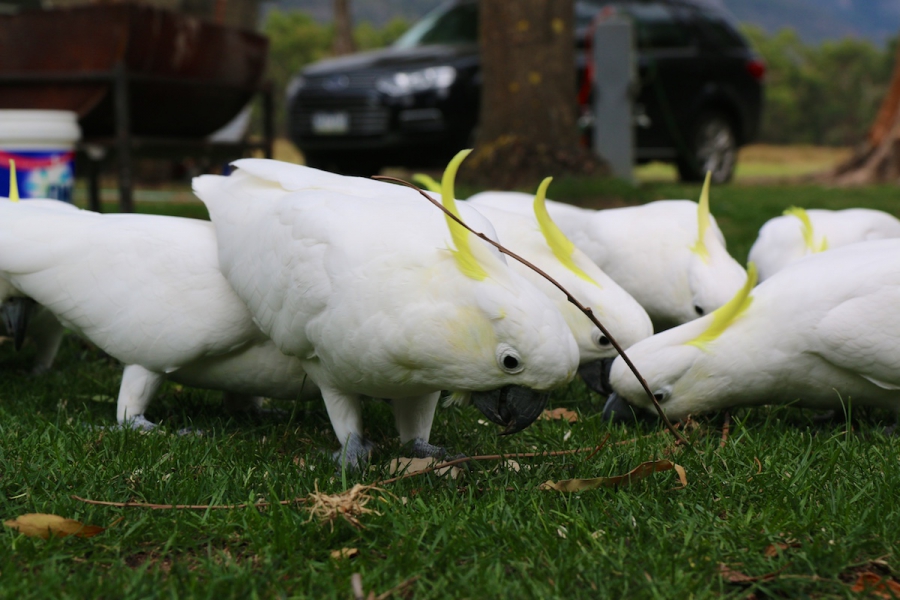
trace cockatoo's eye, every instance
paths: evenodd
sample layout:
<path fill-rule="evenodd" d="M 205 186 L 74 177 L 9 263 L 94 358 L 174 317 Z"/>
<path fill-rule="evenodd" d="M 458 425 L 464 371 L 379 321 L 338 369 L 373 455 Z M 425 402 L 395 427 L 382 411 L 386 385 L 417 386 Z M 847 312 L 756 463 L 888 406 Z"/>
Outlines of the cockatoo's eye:
<path fill-rule="evenodd" d="M 599 330 L 594 330 L 594 341 L 597 346 L 602 347 L 608 347 L 611 343 L 610 339 L 606 336 L 602 334 Z"/>
<path fill-rule="evenodd" d="M 510 374 L 514 374 L 523 370 L 524 368 L 521 358 L 517 352 L 511 347 L 505 344 L 499 344 L 497 351 L 497 357 L 498 363 L 502 370 Z"/>
<path fill-rule="evenodd" d="M 698 316 L 702 316 L 706 313 L 705 312 L 703 308 L 697 305 L 694 305 L 694 310 Z"/>
<path fill-rule="evenodd" d="M 669 398 L 671 389 L 668 386 L 658 390 L 654 393 L 654 397 L 659 403 L 663 403 Z"/>

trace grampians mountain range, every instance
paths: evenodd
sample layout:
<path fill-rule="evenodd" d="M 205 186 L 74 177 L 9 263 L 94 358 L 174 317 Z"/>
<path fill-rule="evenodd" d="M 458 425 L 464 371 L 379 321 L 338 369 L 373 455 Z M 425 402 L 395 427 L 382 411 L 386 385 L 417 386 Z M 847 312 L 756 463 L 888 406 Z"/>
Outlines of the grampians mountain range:
<path fill-rule="evenodd" d="M 785 27 L 795 28 L 806 43 L 815 43 L 849 36 L 867 39 L 879 44 L 900 33 L 900 0 L 705 0 L 726 6 L 742 23 L 758 25 L 771 34 Z M 350 0 L 355 21 L 368 21 L 378 26 L 395 17 L 401 17 L 411 20 L 416 20 L 444 0 Z M 278 0 L 272 4 L 283 9 L 301 9 L 311 13 L 317 20 L 328 21 L 332 19 L 332 0 Z"/>

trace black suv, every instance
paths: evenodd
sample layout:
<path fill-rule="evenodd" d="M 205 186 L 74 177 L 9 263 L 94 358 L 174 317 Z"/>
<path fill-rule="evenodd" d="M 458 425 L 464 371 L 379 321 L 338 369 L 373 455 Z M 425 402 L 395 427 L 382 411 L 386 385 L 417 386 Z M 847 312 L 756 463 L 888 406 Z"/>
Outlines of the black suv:
<path fill-rule="evenodd" d="M 442 166 L 457 150 L 471 145 L 478 119 L 481 78 L 478 49 L 478 8 L 476 0 L 451 0 L 426 16 L 389 48 L 322 61 L 306 67 L 288 86 L 290 135 L 311 165 L 350 174 L 368 174 L 388 165 L 419 167 Z M 575 3 L 577 85 L 573 93 L 581 106 L 580 124 L 586 141 L 591 139 L 590 44 L 592 24 L 602 9 L 611 9 L 631 17 L 635 26 L 639 81 L 634 107 L 637 161 L 674 161 L 683 180 L 698 180 L 709 169 L 715 182 L 726 182 L 733 174 L 738 147 L 754 139 L 760 122 L 764 66 L 727 15 L 708 0 L 580 0 Z"/>

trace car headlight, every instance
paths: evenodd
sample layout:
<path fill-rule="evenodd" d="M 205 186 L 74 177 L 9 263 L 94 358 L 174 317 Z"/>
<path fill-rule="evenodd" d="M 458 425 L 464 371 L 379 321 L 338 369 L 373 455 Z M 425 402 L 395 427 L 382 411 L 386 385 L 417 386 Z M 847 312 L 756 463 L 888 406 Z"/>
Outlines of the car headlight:
<path fill-rule="evenodd" d="M 412 71 L 398 72 L 379 78 L 376 82 L 376 89 L 388 95 L 396 97 L 431 90 L 444 90 L 450 87 L 456 78 L 456 68 L 449 66 L 438 66 Z"/>
<path fill-rule="evenodd" d="M 286 97 L 289 99 L 293 98 L 299 91 L 305 87 L 306 81 L 304 77 L 298 75 L 291 79 L 286 87 Z"/>

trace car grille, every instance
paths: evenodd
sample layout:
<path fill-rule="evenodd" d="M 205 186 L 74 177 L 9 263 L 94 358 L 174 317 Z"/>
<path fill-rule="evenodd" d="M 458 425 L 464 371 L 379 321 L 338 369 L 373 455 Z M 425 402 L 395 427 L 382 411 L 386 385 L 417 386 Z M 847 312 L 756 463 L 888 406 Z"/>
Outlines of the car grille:
<path fill-rule="evenodd" d="M 291 109 L 291 130 L 293 135 L 300 137 L 318 136 L 312 129 L 312 122 L 313 114 L 319 112 L 327 112 L 331 113 L 342 112 L 347 113 L 349 120 L 349 130 L 341 135 L 368 136 L 384 134 L 388 129 L 390 113 L 388 109 L 382 106 L 372 104 L 369 98 L 363 97 L 296 97 Z"/>

